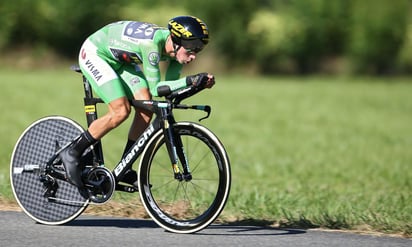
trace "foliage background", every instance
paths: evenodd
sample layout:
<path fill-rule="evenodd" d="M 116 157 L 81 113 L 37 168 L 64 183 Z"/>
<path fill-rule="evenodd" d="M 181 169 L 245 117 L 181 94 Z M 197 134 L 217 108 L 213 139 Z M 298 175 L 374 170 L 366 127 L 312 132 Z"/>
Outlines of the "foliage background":
<path fill-rule="evenodd" d="M 66 1 L 62 0 L 4 0 L 0 5 L 0 48 L 3 52 L 22 47 L 34 48 L 37 53 L 52 50 L 56 53 L 71 59 L 75 58 L 79 48 L 85 38 L 100 27 L 112 21 L 124 19 L 144 20 L 166 26 L 168 19 L 176 15 L 185 14 L 196 15 L 208 23 L 213 40 L 208 53 L 215 53 L 214 60 L 219 60 L 228 65 L 225 69 L 241 68 L 258 73 L 272 74 L 276 73 L 297 74 L 319 73 L 342 74 L 395 74 L 412 72 L 412 19 L 411 10 L 412 2 L 408 0 L 337 0 L 333 1 L 323 0 L 230 0 L 226 1 L 214 0 L 203 1 L 197 0 L 170 1 L 161 0 L 155 1 L 143 0 L 139 1 L 81 0 Z"/>

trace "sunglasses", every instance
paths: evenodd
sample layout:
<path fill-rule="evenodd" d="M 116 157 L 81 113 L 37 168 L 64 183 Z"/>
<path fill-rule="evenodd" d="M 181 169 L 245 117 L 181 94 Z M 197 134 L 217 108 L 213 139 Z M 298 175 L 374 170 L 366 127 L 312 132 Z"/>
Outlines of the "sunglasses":
<path fill-rule="evenodd" d="M 188 48 L 184 47 L 183 47 L 186 51 L 187 52 L 191 54 L 196 54 L 203 50 L 203 47 Z"/>

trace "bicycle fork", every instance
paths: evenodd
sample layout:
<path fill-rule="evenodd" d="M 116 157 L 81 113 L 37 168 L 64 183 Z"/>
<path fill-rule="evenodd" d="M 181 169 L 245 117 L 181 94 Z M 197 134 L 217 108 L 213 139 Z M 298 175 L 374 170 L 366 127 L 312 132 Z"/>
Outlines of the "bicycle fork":
<path fill-rule="evenodd" d="M 174 174 L 174 178 L 180 181 L 191 181 L 192 177 L 189 166 L 184 149 L 182 141 L 180 135 L 174 132 L 173 126 L 168 120 L 164 120 L 164 129 L 165 133 L 164 133 L 166 144 L 172 167 Z M 179 160 L 184 171 L 182 172 L 179 166 Z"/>

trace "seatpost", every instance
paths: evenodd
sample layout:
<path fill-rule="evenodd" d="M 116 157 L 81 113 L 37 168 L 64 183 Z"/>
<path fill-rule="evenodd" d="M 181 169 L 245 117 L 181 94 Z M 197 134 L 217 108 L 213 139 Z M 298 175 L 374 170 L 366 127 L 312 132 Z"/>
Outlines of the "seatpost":
<path fill-rule="evenodd" d="M 87 121 L 87 126 L 89 127 L 93 121 L 97 119 L 98 117 L 97 112 L 97 108 L 96 104 L 102 102 L 102 100 L 98 98 L 94 98 L 93 95 L 92 89 L 89 82 L 86 77 L 82 74 L 84 90 L 85 95 L 84 100 L 84 104 Z M 98 141 L 94 146 L 94 151 L 96 155 L 96 161 L 100 164 L 104 164 L 101 141 Z"/>

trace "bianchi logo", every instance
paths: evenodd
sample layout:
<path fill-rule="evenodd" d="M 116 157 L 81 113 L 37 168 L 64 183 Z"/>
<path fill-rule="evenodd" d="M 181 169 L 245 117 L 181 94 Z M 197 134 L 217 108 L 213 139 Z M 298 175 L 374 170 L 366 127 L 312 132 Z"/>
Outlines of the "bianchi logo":
<path fill-rule="evenodd" d="M 160 56 L 158 52 L 152 52 L 150 53 L 149 53 L 148 57 L 149 63 L 153 66 L 157 66 L 160 60 Z"/>
<path fill-rule="evenodd" d="M 131 161 L 134 158 L 138 158 L 135 156 L 140 154 L 138 153 L 141 152 L 141 148 L 145 145 L 147 140 L 151 137 L 152 134 L 155 130 L 153 125 L 150 125 L 136 142 L 131 148 L 126 155 L 115 168 L 114 171 L 115 176 L 119 176 L 119 175 L 123 170 Z"/>

